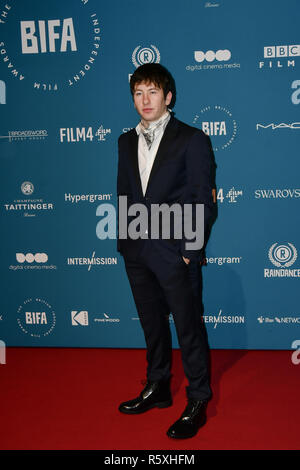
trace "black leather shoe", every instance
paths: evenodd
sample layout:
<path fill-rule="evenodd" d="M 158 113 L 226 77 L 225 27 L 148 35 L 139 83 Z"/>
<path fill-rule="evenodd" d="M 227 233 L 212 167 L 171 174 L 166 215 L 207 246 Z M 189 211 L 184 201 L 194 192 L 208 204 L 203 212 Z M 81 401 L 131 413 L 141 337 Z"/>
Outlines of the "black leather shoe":
<path fill-rule="evenodd" d="M 170 380 L 165 381 L 157 382 L 147 382 L 145 387 L 137 398 L 120 404 L 119 409 L 122 413 L 131 414 L 137 414 L 145 412 L 154 407 L 163 408 L 168 407 L 172 405 L 172 399 L 170 389 Z"/>
<path fill-rule="evenodd" d="M 204 425 L 206 421 L 206 410 L 207 402 L 193 399 L 189 399 L 186 407 L 183 413 L 179 419 L 171 426 L 167 432 L 167 435 L 172 438 L 179 439 L 183 439 L 190 438 L 196 435 L 200 427 Z"/>

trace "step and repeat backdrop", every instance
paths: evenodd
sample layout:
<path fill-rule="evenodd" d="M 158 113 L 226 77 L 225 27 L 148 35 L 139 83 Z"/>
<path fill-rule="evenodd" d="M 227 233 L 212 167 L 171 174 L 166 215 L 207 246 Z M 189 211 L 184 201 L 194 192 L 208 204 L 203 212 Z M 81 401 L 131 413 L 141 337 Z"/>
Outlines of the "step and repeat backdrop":
<path fill-rule="evenodd" d="M 1 169 L 1 266 L 0 339 L 10 346 L 61 347 L 144 347 L 145 343 L 126 276 L 122 257 L 116 252 L 116 240 L 99 238 L 99 225 L 108 212 L 116 209 L 117 140 L 119 135 L 136 126 L 138 121 L 129 90 L 129 77 L 143 63 L 156 62 L 165 65 L 176 79 L 177 97 L 174 113 L 179 119 L 203 130 L 210 136 L 216 162 L 216 194 L 217 216 L 207 248 L 207 264 L 203 269 L 204 318 L 211 348 L 272 349 L 292 349 L 300 337 L 299 285 L 300 271 L 299 207 L 300 197 L 300 67 L 299 0 L 276 2 L 272 0 L 153 0 L 145 5 L 137 0 L 0 0 L 0 147 Z M 172 316 L 170 320 L 174 343 L 178 347 Z"/>

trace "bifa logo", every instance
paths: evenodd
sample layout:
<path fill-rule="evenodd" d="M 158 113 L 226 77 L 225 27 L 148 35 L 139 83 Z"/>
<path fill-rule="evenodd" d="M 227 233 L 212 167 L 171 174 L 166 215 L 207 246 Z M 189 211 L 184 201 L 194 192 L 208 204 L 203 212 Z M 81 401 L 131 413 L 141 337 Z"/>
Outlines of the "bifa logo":
<path fill-rule="evenodd" d="M 6 345 L 4 341 L 0 340 L 0 364 L 6 364 Z"/>
<path fill-rule="evenodd" d="M 33 325 L 31 324 L 40 325 L 47 324 L 47 317 L 45 312 L 25 312 L 25 323 L 28 325 Z"/>
<path fill-rule="evenodd" d="M 291 96 L 291 100 L 294 105 L 298 105 L 300 102 L 300 80 L 294 80 L 292 83 L 291 88 L 295 90 L 292 94 Z"/>
<path fill-rule="evenodd" d="M 205 122 L 206 121 L 202 122 L 202 128 L 203 132 L 207 134 L 209 136 L 220 136 L 224 135 L 225 137 L 227 134 L 226 127 L 226 123 L 225 121 Z"/>
<path fill-rule="evenodd" d="M 88 321 L 88 312 L 86 311 L 71 311 L 71 316 L 72 326 L 76 326 L 80 325 L 83 326 L 88 326 L 89 322 Z"/>
<path fill-rule="evenodd" d="M 4 81 L 2 80 L 0 80 L 0 104 L 6 104 L 6 86 Z"/>
<path fill-rule="evenodd" d="M 35 54 L 48 52 L 53 53 L 58 52 L 77 51 L 77 47 L 74 29 L 73 20 L 72 18 L 68 18 L 61 20 L 57 19 L 53 20 L 23 21 L 20 22 L 22 51 L 23 54 Z"/>

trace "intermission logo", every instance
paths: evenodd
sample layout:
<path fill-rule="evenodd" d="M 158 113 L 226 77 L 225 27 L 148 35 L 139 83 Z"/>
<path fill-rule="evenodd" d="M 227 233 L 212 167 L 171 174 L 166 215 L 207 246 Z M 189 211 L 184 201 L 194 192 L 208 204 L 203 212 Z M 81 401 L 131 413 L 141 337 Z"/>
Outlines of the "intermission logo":
<path fill-rule="evenodd" d="M 294 80 L 291 85 L 291 88 L 296 91 L 293 91 L 291 96 L 291 100 L 294 105 L 298 105 L 300 102 L 300 80 Z"/>
<path fill-rule="evenodd" d="M 91 257 L 68 257 L 66 262 L 68 266 L 75 267 L 85 267 L 89 271 L 91 270 L 92 266 L 99 266 L 103 267 L 116 266 L 118 263 L 118 258 L 116 257 L 98 257 L 96 256 L 96 252 L 94 250 Z"/>
<path fill-rule="evenodd" d="M 275 243 L 271 245 L 268 251 L 268 257 L 271 263 L 279 269 L 264 269 L 264 278 L 283 277 L 300 277 L 300 269 L 289 269 L 295 262 L 297 258 L 297 249 L 292 243 L 282 244 Z"/>
<path fill-rule="evenodd" d="M 2 40 L 0 44 L 0 59 L 6 67 L 11 77 L 20 81 L 29 82 L 35 90 L 54 91 L 71 86 L 82 80 L 93 68 L 100 51 L 101 37 L 101 30 L 98 17 L 93 8 L 93 2 L 97 7 L 97 3 L 87 0 L 74 0 L 74 6 L 70 6 L 63 3 L 54 5 L 52 1 L 36 2 L 36 0 L 26 0 L 26 9 L 28 13 L 25 19 L 19 6 L 10 0 L 8 0 L 2 12 L 0 23 L 0 32 Z"/>
<path fill-rule="evenodd" d="M 202 70 L 216 70 L 225 69 L 229 70 L 236 69 L 240 69 L 240 64 L 235 62 L 229 62 L 232 55 L 230 50 L 226 49 L 221 49 L 216 51 L 210 50 L 204 51 L 200 50 L 194 51 L 194 59 L 197 64 L 187 65 L 185 69 L 189 71 Z"/>
<path fill-rule="evenodd" d="M 16 199 L 12 202 L 5 203 L 3 204 L 5 211 L 9 213 L 20 214 L 20 213 L 25 217 L 34 217 L 39 214 L 49 211 L 53 211 L 54 207 L 53 203 L 46 202 L 42 199 L 33 199 Z M 32 195 L 34 191 L 34 185 L 30 182 L 26 181 L 21 184 L 21 192 L 25 195 Z"/>
<path fill-rule="evenodd" d="M 212 324 L 214 328 L 215 330 L 219 324 L 230 325 L 243 324 L 245 323 L 245 319 L 244 315 L 234 314 L 223 314 L 222 310 L 220 309 L 217 315 L 211 314 L 204 315 L 203 318 L 206 324 Z"/>
<path fill-rule="evenodd" d="M 53 309 L 50 304 L 46 301 L 42 299 L 38 298 L 29 298 L 22 303 L 19 307 L 17 311 L 17 322 L 23 333 L 27 334 L 32 337 L 38 338 L 47 336 L 51 334 L 56 324 L 56 315 Z"/>
<path fill-rule="evenodd" d="M 111 128 L 104 128 L 102 124 L 94 130 L 92 126 L 87 127 L 65 128 L 60 128 L 60 142 L 74 143 L 79 142 L 93 142 L 94 140 L 98 142 L 103 142 L 107 140 L 107 136 L 111 134 Z"/>
<path fill-rule="evenodd" d="M 137 68 L 141 65 L 147 64 L 150 63 L 159 63 L 160 61 L 160 53 L 157 47 L 153 45 L 149 46 L 151 47 L 147 47 L 137 46 L 134 50 L 132 54 L 132 61 L 133 65 Z"/>
<path fill-rule="evenodd" d="M 224 107 L 219 105 L 212 106 L 207 106 L 200 110 L 199 114 L 196 114 L 193 120 L 193 124 L 200 128 L 212 139 L 213 149 L 215 151 L 223 150 L 229 147 L 233 142 L 237 134 L 237 124 L 230 111 Z"/>
<path fill-rule="evenodd" d="M 263 48 L 263 54 L 264 60 L 261 60 L 258 65 L 260 69 L 279 69 L 291 67 L 295 67 L 295 58 L 300 56 L 300 45 L 281 45 L 277 46 L 267 46 Z"/>

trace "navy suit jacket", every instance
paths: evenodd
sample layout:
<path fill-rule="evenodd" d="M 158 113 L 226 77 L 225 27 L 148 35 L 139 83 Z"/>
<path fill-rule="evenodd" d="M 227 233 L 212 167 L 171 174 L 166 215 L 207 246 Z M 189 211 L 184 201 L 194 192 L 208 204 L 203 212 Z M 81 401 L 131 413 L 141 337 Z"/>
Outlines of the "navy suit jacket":
<path fill-rule="evenodd" d="M 214 163 L 209 138 L 200 130 L 184 123 L 175 118 L 172 114 L 160 143 L 149 178 L 145 196 L 143 195 L 138 164 L 138 136 L 135 129 L 121 135 L 118 142 L 119 155 L 118 166 L 117 191 L 118 196 L 128 196 L 128 206 L 137 203 L 143 203 L 150 212 L 151 204 L 166 204 L 170 206 L 175 203 L 184 204 L 204 204 L 204 230 L 207 235 L 212 214 L 213 204 L 212 196 Z M 182 239 L 160 240 L 155 241 L 168 248 L 166 244 L 172 244 L 181 255 L 190 259 L 202 259 L 204 255 L 204 250 L 186 250 L 186 240 L 183 233 Z M 136 240 L 122 239 L 118 237 L 118 250 L 123 256 L 135 259 L 145 242 L 140 238 Z M 132 220 L 129 216 L 128 223 Z"/>

